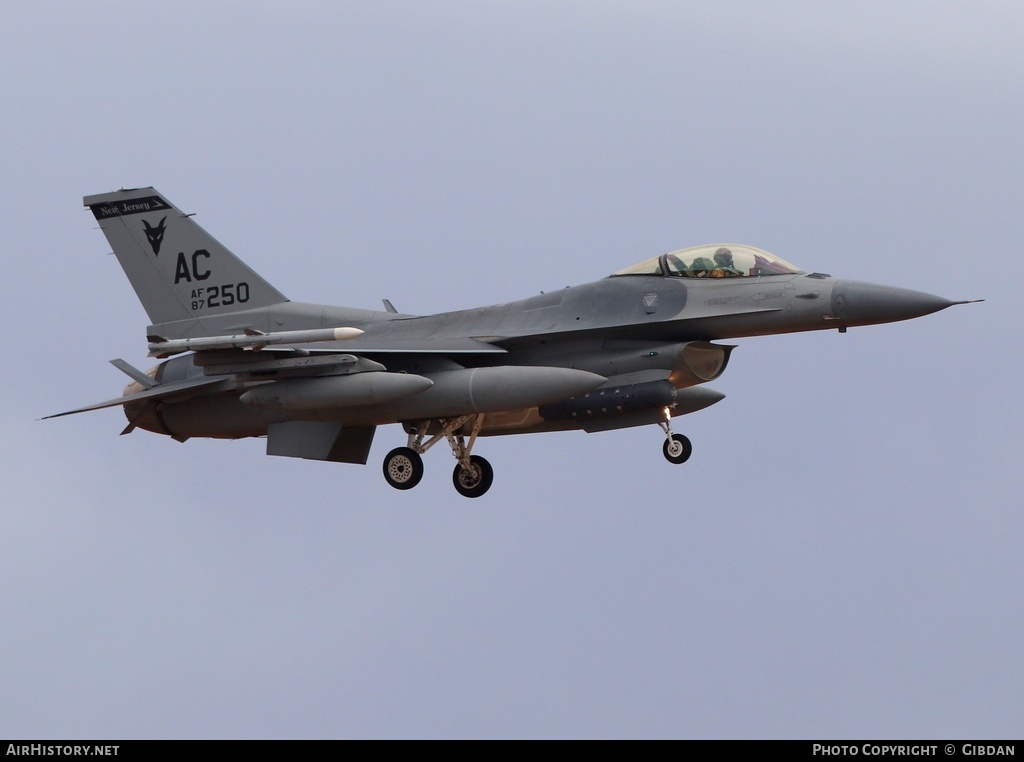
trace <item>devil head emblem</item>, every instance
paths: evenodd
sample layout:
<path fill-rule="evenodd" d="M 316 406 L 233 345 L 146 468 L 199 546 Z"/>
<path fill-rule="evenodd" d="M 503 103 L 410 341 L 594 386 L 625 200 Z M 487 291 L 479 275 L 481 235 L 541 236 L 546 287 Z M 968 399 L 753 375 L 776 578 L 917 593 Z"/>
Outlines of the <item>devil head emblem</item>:
<path fill-rule="evenodd" d="M 164 237 L 166 216 L 161 219 L 161 220 L 155 227 L 151 227 L 147 221 L 143 220 L 146 237 L 152 248 L 154 255 L 158 255 Z"/>

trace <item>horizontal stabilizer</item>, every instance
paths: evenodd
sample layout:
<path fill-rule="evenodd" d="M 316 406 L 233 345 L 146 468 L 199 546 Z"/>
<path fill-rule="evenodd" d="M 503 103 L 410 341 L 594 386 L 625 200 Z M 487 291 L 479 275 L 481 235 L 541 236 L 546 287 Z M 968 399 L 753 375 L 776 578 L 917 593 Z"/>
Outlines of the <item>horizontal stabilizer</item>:
<path fill-rule="evenodd" d="M 145 389 L 150 389 L 158 385 L 158 382 L 142 371 L 131 365 L 122 359 L 118 358 L 110 361 L 113 366 L 120 370 L 142 386 Z"/>
<path fill-rule="evenodd" d="M 42 420 L 106 408 L 120 406 L 139 401 L 164 399 L 180 395 L 185 396 L 194 391 L 205 387 L 210 391 L 215 391 L 217 387 L 227 387 L 232 383 L 228 380 L 221 378 L 199 378 L 178 383 L 157 385 L 145 391 L 135 394 L 123 396 L 110 400 L 85 407 L 56 414 L 45 416 Z"/>

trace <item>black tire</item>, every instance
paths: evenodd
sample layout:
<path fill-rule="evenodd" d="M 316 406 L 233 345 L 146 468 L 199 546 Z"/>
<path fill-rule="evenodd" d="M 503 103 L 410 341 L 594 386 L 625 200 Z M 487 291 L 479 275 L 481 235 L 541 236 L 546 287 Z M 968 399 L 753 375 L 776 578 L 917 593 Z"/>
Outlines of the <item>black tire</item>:
<path fill-rule="evenodd" d="M 424 470 L 421 456 L 413 449 L 406 447 L 399 447 L 388 453 L 383 462 L 383 474 L 389 485 L 398 490 L 407 490 L 416 486 L 422 478 Z"/>
<path fill-rule="evenodd" d="M 692 444 L 688 438 L 680 434 L 673 434 L 671 438 L 666 440 L 663 446 L 663 453 L 665 458 L 670 462 L 674 464 L 681 464 L 687 461 L 690 457 L 692 453 Z"/>
<path fill-rule="evenodd" d="M 486 493 L 492 484 L 493 480 L 493 469 L 488 461 L 480 456 L 472 455 L 470 459 L 470 469 L 463 469 L 460 463 L 456 465 L 453 474 L 453 483 L 457 491 L 462 495 L 469 498 L 479 497 Z"/>

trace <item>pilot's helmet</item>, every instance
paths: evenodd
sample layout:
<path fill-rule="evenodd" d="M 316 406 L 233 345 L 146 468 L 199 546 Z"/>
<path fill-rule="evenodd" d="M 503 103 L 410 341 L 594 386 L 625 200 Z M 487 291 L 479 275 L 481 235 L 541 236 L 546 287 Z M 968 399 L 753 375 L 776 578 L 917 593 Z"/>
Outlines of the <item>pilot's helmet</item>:
<path fill-rule="evenodd" d="M 714 252 L 713 257 L 716 263 L 720 265 L 729 267 L 733 266 L 733 256 L 730 250 L 725 247 L 720 247 Z"/>

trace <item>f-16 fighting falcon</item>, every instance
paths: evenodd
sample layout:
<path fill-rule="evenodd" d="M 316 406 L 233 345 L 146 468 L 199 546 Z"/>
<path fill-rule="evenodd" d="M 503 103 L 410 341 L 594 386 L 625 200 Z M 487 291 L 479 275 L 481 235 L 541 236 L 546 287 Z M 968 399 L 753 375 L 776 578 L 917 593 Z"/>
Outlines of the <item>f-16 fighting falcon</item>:
<path fill-rule="evenodd" d="M 493 483 L 492 465 L 473 452 L 479 437 L 581 429 L 590 433 L 651 424 L 663 431 L 663 454 L 671 463 L 683 463 L 691 456 L 691 441 L 673 430 L 673 418 L 707 408 L 725 396 L 705 386 L 723 373 L 734 347 L 717 341 L 751 336 L 852 327 L 911 319 L 963 303 L 920 292 L 806 272 L 759 248 L 732 244 L 702 245 L 655 256 L 597 281 L 504 304 L 425 316 L 398 313 L 387 300 L 383 312 L 290 301 L 152 187 L 87 196 L 83 200 L 98 222 L 152 323 L 147 329 L 149 355 L 166 360 L 144 373 L 120 359 L 111 362 L 132 379 L 121 397 L 57 415 L 121 406 L 129 422 L 122 434 L 140 428 L 176 439 L 266 437 L 267 454 L 365 465 L 377 426 L 400 423 L 406 442 L 384 456 L 385 481 L 400 491 L 415 487 L 423 475 L 422 453 L 445 441 L 455 456 L 454 487 L 464 497 L 481 497 Z"/>

